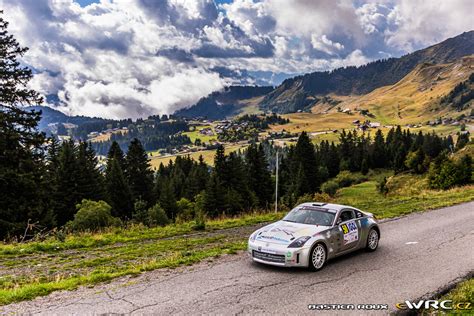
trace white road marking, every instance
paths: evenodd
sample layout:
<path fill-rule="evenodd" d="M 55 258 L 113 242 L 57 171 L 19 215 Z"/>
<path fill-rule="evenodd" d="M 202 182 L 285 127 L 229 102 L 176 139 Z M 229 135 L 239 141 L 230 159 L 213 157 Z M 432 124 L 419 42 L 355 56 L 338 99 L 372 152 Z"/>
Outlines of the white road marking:
<path fill-rule="evenodd" d="M 404 243 L 407 245 L 417 244 L 419 242 L 413 241 L 409 242 Z"/>

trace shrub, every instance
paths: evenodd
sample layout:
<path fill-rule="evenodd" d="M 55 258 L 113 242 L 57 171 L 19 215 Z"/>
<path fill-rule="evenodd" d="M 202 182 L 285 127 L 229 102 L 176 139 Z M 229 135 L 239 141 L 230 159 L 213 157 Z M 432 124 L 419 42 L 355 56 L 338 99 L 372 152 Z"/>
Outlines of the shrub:
<path fill-rule="evenodd" d="M 76 206 L 77 210 L 78 210 L 74 217 L 74 220 L 70 221 L 67 225 L 71 230 L 76 231 L 96 231 L 102 228 L 112 226 L 117 226 L 121 224 L 120 219 L 116 218 L 111 215 L 111 206 L 104 201 L 94 201 L 83 199 L 81 203 Z"/>
<path fill-rule="evenodd" d="M 191 221 L 194 217 L 195 219 L 195 207 L 194 203 L 185 198 L 181 198 L 177 203 L 177 211 L 178 209 L 176 220 L 177 223 L 181 223 Z"/>
<path fill-rule="evenodd" d="M 352 173 L 349 171 L 342 171 L 336 176 L 335 180 L 340 188 L 345 187 L 351 186 L 351 185 L 360 183 L 368 180 L 368 178 L 367 177 L 356 173 Z"/>
<path fill-rule="evenodd" d="M 194 230 L 205 230 L 206 226 L 206 215 L 204 210 L 205 200 L 205 196 L 202 192 L 195 197 L 194 209 L 195 219 L 195 223 L 193 227 Z"/>
<path fill-rule="evenodd" d="M 148 211 L 146 207 L 147 206 L 145 201 L 141 200 L 137 200 L 134 204 L 134 212 L 132 216 L 132 219 L 136 222 L 146 224 L 148 220 Z"/>
<path fill-rule="evenodd" d="M 151 208 L 147 210 L 148 216 L 147 221 L 145 224 L 152 227 L 155 226 L 163 226 L 168 225 L 170 221 L 166 214 L 166 213 L 160 205 L 161 204 L 157 203 Z"/>
<path fill-rule="evenodd" d="M 365 157 L 362 161 L 361 166 L 361 172 L 363 175 L 367 175 L 369 171 L 368 161 Z"/>
<path fill-rule="evenodd" d="M 464 155 L 457 163 L 447 158 L 434 160 L 436 161 L 431 164 L 428 177 L 429 184 L 431 188 L 445 190 L 454 186 L 458 185 L 462 185 L 470 183 L 472 179 L 472 159 L 469 155 Z"/>
<path fill-rule="evenodd" d="M 425 155 L 422 149 L 417 149 L 419 150 L 409 152 L 406 157 L 405 162 L 405 166 L 413 172 L 419 174 L 426 172 L 429 166 L 430 161 L 429 157 Z"/>
<path fill-rule="evenodd" d="M 310 194 L 304 194 L 297 199 L 296 204 L 297 205 L 304 203 L 313 202 L 314 202 L 313 196 Z"/>
<path fill-rule="evenodd" d="M 339 184 L 334 180 L 330 180 L 322 184 L 321 189 L 324 193 L 329 195 L 330 196 L 334 196 L 339 188 Z"/>
<path fill-rule="evenodd" d="M 314 196 L 314 201 L 321 202 L 331 202 L 332 199 L 330 195 L 326 193 L 316 193 Z"/>
<path fill-rule="evenodd" d="M 377 184 L 377 188 L 378 192 L 385 195 L 388 194 L 389 190 L 388 186 L 387 185 L 387 179 L 385 176 L 384 178 L 380 180 Z"/>

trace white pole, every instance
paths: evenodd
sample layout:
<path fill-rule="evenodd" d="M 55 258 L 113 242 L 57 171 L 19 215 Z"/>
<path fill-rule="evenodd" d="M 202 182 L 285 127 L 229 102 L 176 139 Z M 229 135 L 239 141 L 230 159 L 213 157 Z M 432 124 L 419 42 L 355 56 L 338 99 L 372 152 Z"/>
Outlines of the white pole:
<path fill-rule="evenodd" d="M 276 150 L 276 180 L 275 197 L 275 213 L 277 213 L 278 209 L 278 167 L 279 169 L 278 163 L 279 165 L 278 158 L 278 147 Z"/>

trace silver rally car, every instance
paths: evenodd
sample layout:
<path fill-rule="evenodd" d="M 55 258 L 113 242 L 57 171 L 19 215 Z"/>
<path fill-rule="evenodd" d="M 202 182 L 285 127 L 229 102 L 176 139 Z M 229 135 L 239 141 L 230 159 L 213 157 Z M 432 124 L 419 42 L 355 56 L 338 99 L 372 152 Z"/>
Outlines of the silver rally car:
<path fill-rule="evenodd" d="M 360 249 L 364 248 L 368 251 L 375 251 L 378 246 L 380 235 L 380 229 L 373 214 L 362 211 L 353 207 L 335 204 L 317 203 L 305 203 L 299 205 L 292 210 L 281 220 L 261 228 L 253 233 L 249 238 L 248 247 L 249 254 L 254 261 L 261 263 L 279 266 L 309 267 L 310 269 L 317 270 L 321 269 L 329 259 Z"/>

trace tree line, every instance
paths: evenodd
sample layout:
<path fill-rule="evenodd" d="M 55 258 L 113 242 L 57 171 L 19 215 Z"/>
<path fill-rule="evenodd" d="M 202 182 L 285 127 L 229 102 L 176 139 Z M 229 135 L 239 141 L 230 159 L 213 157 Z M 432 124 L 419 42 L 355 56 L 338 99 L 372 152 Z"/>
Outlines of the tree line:
<path fill-rule="evenodd" d="M 40 225 L 47 228 L 60 227 L 95 228 L 99 223 L 138 222 L 148 225 L 157 225 L 194 219 L 199 226 L 205 216 L 235 215 L 253 209 L 268 209 L 274 197 L 274 179 L 271 171 L 275 164 L 274 157 L 277 152 L 281 155 L 280 201 L 291 207 L 301 195 L 320 191 L 324 184 L 342 171 L 366 173 L 370 168 L 390 168 L 397 172 L 408 170 L 420 173 L 429 171 L 432 187 L 444 188 L 471 181 L 472 161 L 469 156 L 453 163 L 445 153 L 461 149 L 469 140 L 469 133 L 462 133 L 455 144 L 450 136 L 442 138 L 434 134 L 412 133 L 399 127 L 391 129 L 385 138 L 379 130 L 373 140 L 365 134 L 341 131 L 339 143 L 322 142 L 315 147 L 305 132 L 301 133 L 296 144 L 287 148 L 278 148 L 269 143 L 251 144 L 245 151 L 226 153 L 223 146 L 217 146 L 213 167 L 206 165 L 201 157 L 198 162 L 188 157 L 178 157 L 167 165 L 160 165 L 157 172 L 152 171 L 145 148 L 137 138 L 132 139 L 125 154 L 118 142 L 112 142 L 108 150 L 105 168 L 100 170 L 95 152 L 90 143 L 69 141 L 60 144 L 53 139 L 47 139 L 37 128 L 42 112 L 26 110 L 19 105 L 41 104 L 42 100 L 37 92 L 28 88 L 27 83 L 32 77 L 31 70 L 20 65 L 16 58 L 26 52 L 6 30 L 8 23 L 0 18 L 0 239 L 10 238 L 21 234 L 32 225 Z M 93 227 L 84 224 L 89 222 Z"/>

